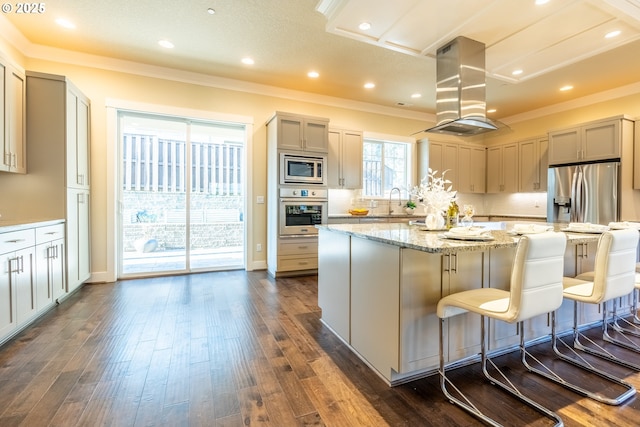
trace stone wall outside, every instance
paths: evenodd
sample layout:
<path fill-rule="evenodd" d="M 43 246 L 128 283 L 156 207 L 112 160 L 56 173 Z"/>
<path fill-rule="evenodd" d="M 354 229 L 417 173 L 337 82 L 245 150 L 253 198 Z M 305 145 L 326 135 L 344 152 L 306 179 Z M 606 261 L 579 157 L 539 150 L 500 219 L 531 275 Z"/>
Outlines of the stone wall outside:
<path fill-rule="evenodd" d="M 186 197 L 184 193 L 163 193 L 128 191 L 123 193 L 123 206 L 128 207 L 123 214 L 123 243 L 125 251 L 135 251 L 134 242 L 143 239 L 155 239 L 158 243 L 156 251 L 184 249 L 184 237 L 186 230 L 184 211 Z M 244 215 L 243 211 L 244 197 L 240 195 L 230 196 L 220 196 L 208 194 L 191 194 L 191 245 L 191 249 L 237 247 L 244 245 Z"/>

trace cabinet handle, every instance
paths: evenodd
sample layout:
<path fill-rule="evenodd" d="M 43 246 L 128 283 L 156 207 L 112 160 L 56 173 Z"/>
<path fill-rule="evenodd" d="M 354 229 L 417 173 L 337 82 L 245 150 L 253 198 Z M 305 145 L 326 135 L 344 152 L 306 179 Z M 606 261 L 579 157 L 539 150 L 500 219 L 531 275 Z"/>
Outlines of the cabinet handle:
<path fill-rule="evenodd" d="M 300 260 L 299 265 L 307 265 L 308 263 L 308 261 L 301 261 Z"/>
<path fill-rule="evenodd" d="M 450 272 L 450 255 L 446 254 L 444 255 L 443 256 L 443 271 L 446 272 Z"/>
<path fill-rule="evenodd" d="M 15 243 L 13 244 L 25 241 L 25 239 L 15 239 L 13 240 L 8 240 L 4 242 L 7 243 Z"/>
<path fill-rule="evenodd" d="M 455 254 L 451 254 L 451 258 L 454 258 L 454 267 L 450 269 L 452 273 L 457 274 L 458 270 L 458 262 L 457 253 L 453 253 Z"/>
<path fill-rule="evenodd" d="M 20 256 L 9 260 L 9 273 L 14 273 L 19 274 L 24 272 L 24 263 L 23 256 Z M 15 261 L 15 265 L 16 269 L 12 268 L 12 267 Z"/>
<path fill-rule="evenodd" d="M 17 273 L 19 271 L 16 269 L 14 269 L 14 264 L 17 260 L 17 258 L 13 258 L 8 260 L 9 266 L 9 274 Z"/>
<path fill-rule="evenodd" d="M 298 246 L 298 249 L 304 250 L 302 249 L 308 249 L 308 246 Z"/>

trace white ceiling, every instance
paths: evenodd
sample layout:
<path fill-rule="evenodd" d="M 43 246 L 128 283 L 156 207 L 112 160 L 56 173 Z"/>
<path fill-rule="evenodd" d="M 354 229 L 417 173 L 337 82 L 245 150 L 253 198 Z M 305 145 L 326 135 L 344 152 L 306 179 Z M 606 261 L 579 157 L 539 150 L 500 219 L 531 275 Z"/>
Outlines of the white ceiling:
<path fill-rule="evenodd" d="M 640 74 L 640 0 L 552 0 L 544 6 L 535 6 L 533 0 L 193 0 L 182 2 L 171 0 L 57 0 L 45 3 L 46 11 L 40 14 L 2 13 L 0 19 L 18 30 L 19 36 L 4 35 L 27 55 L 61 54 L 55 48 L 306 92 L 353 100 L 426 113 L 435 113 L 435 53 L 437 48 L 459 35 L 486 43 L 487 107 L 498 109 L 491 117 L 498 120 L 545 106 L 636 83 Z M 78 27 L 74 30 L 64 30 L 53 21 L 60 16 L 73 21 Z M 165 38 L 176 44 L 173 50 L 162 49 L 156 42 Z M 604 40 L 604 34 L 613 29 L 622 31 L 618 38 Z M 245 56 L 253 56 L 256 65 L 246 66 L 239 62 Z M 358 30 L 358 25 L 365 20 L 373 25 L 369 31 Z M 317 80 L 309 79 L 305 74 L 312 69 L 321 73 Z M 363 88 L 364 81 L 374 81 L 377 87 L 371 91 Z M 571 92 L 559 92 L 559 87 L 568 84 L 575 86 Z M 520 67 L 524 72 L 515 78 L 511 72 Z M 422 93 L 421 99 L 410 98 L 412 93 Z M 207 14 L 207 8 L 215 8 L 216 14 Z"/>

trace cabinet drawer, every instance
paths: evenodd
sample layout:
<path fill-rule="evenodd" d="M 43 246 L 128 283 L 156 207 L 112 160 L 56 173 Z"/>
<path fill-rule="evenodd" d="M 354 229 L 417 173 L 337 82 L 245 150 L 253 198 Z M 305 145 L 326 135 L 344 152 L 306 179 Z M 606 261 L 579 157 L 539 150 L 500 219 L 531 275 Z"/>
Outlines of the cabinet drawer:
<path fill-rule="evenodd" d="M 298 258 L 278 257 L 278 271 L 294 271 L 299 270 L 318 269 L 318 260 L 317 256 L 313 257 L 304 257 Z"/>
<path fill-rule="evenodd" d="M 318 246 L 317 239 L 310 239 L 310 241 L 280 242 L 279 245 L 279 255 L 287 256 L 312 255 L 317 256 L 318 250 Z"/>
<path fill-rule="evenodd" d="M 26 230 L 14 231 L 0 234 L 0 254 L 11 252 L 35 245 L 35 233 L 34 229 L 24 229 Z"/>
<path fill-rule="evenodd" d="M 54 240 L 61 239 L 65 237 L 65 227 L 63 223 L 49 226 L 41 227 L 36 228 L 35 232 L 36 234 L 36 244 L 46 243 Z"/>

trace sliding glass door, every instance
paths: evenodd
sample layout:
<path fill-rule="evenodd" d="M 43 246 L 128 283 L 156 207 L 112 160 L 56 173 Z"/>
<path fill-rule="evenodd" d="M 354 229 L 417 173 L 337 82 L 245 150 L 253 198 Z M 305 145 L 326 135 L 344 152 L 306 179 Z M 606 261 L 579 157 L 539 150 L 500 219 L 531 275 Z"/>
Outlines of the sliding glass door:
<path fill-rule="evenodd" d="M 180 118 L 147 115 L 139 113 L 121 112 L 119 116 L 120 165 L 120 260 L 119 267 L 120 277 L 240 268 L 244 268 L 244 219 L 243 212 L 245 204 L 244 158 L 245 125 L 196 121 Z"/>

